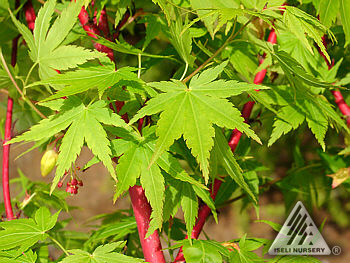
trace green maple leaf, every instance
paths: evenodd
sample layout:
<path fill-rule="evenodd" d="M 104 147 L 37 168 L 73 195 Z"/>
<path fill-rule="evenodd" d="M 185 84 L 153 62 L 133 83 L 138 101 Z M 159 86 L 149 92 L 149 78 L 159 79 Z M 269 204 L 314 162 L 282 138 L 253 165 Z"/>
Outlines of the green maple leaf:
<path fill-rule="evenodd" d="M 135 133 L 132 134 L 134 135 L 126 139 L 120 139 L 114 140 L 112 146 L 115 151 L 117 156 L 122 155 L 119 159 L 116 169 L 118 180 L 116 188 L 116 192 L 114 198 L 115 200 L 125 191 L 136 184 L 136 180 L 140 177 L 141 184 L 145 190 L 145 194 L 152 208 L 150 228 L 147 235 L 154 233 L 152 232 L 157 228 L 161 228 L 163 216 L 164 190 L 165 192 L 164 179 L 160 168 L 158 165 L 154 165 L 148 168 L 149 161 L 153 153 L 152 146 L 147 146 L 147 144 L 152 144 L 147 137 L 142 137 Z"/>
<path fill-rule="evenodd" d="M 319 14 L 320 20 L 325 26 L 330 27 L 332 24 L 336 19 L 337 14 L 339 13 L 340 1 L 338 0 L 330 0 L 326 1 L 320 1 L 318 11 L 317 13 Z"/>
<path fill-rule="evenodd" d="M 324 140 L 328 127 L 328 123 L 333 122 L 340 127 L 344 128 L 346 132 L 350 132 L 344 121 L 339 116 L 328 101 L 321 95 L 316 94 L 309 86 L 322 87 L 330 87 L 331 85 L 317 80 L 312 75 L 308 74 L 302 66 L 294 59 L 289 56 L 286 52 L 279 51 L 272 54 L 279 62 L 286 76 L 291 84 L 291 88 L 287 89 L 282 87 L 277 87 L 262 94 L 253 95 L 257 100 L 263 104 L 272 104 L 282 106 L 282 108 L 277 112 L 277 116 L 273 125 L 274 128 L 270 139 L 268 145 L 272 145 L 278 138 L 294 129 L 298 128 L 305 120 L 320 145 L 325 149 L 325 144 Z"/>
<path fill-rule="evenodd" d="M 193 188 L 197 189 L 201 196 L 204 196 L 200 191 L 207 188 L 187 174 L 181 167 L 176 158 L 165 152 L 159 157 L 156 163 L 149 167 L 150 161 L 155 149 L 155 135 L 154 126 L 150 128 L 143 128 L 143 137 L 134 132 L 122 139 L 117 139 L 112 141 L 112 149 L 115 155 L 120 156 L 116 169 L 118 181 L 114 198 L 116 199 L 125 191 L 136 184 L 137 179 L 140 178 L 141 184 L 145 191 L 145 194 L 152 208 L 151 221 L 147 236 L 153 233 L 156 228 L 161 228 L 163 220 L 164 195 L 165 189 L 164 177 L 161 171 L 163 170 L 174 178 L 188 184 L 194 196 L 196 196 Z M 203 198 L 209 204 L 210 202 L 205 195 Z M 212 202 L 211 209 L 216 211 Z M 193 214 L 195 220 L 196 215 Z"/>
<path fill-rule="evenodd" d="M 219 262 L 223 262 L 222 254 L 226 256 L 228 255 L 228 249 L 223 246 L 218 242 L 210 240 L 194 240 L 192 245 L 190 241 L 185 241 L 181 244 L 183 244 L 183 251 L 186 262 L 191 263 L 200 263 Z M 231 261 L 234 262 L 236 261 Z"/>
<path fill-rule="evenodd" d="M 141 86 L 142 82 L 133 71 L 138 70 L 131 67 L 123 67 L 117 70 L 115 68 L 115 64 L 106 57 L 103 58 L 99 58 L 103 66 L 99 65 L 87 65 L 74 71 L 72 71 L 62 74 L 56 75 L 52 77 L 36 83 L 31 84 L 33 85 L 46 84 L 54 85 L 61 84 L 66 85 L 66 86 L 53 95 L 44 100 L 45 101 L 54 99 L 59 98 L 65 96 L 70 96 L 76 94 L 81 93 L 93 88 L 97 88 L 100 96 L 102 96 L 103 93 L 107 88 L 112 86 L 120 81 L 131 81 L 139 84 Z"/>
<path fill-rule="evenodd" d="M 145 261 L 140 259 L 132 257 L 119 253 L 113 251 L 121 247 L 121 242 L 115 242 L 111 243 L 97 247 L 91 254 L 85 251 L 78 249 L 69 250 L 70 255 L 62 260 L 61 263 L 107 263 L 105 262 L 114 263 L 140 263 Z"/>
<path fill-rule="evenodd" d="M 235 182 L 243 189 L 244 189 L 254 202 L 257 202 L 257 196 L 255 196 L 253 192 L 249 187 L 242 173 L 242 170 L 236 160 L 230 148 L 227 143 L 227 141 L 224 135 L 221 130 L 217 127 L 214 128 L 216 133 L 214 139 L 215 144 L 213 149 L 211 153 L 212 161 L 212 166 L 216 162 L 221 165 Z M 213 160 L 215 157 L 216 161 Z"/>
<path fill-rule="evenodd" d="M 333 120 L 341 124 L 342 120 L 337 115 L 327 102 L 320 103 L 321 99 L 317 99 L 318 96 L 310 97 L 309 98 L 310 94 L 301 94 L 297 91 L 298 100 L 297 100 L 289 105 L 281 108 L 277 117 L 273 125 L 274 129 L 273 130 L 269 141 L 268 146 L 272 145 L 274 142 L 284 134 L 286 134 L 292 130 L 297 128 L 306 120 L 309 127 L 317 140 L 323 149 L 325 151 L 325 144 L 324 140 L 328 127 L 328 122 Z M 341 125 L 344 127 L 344 124 Z"/>
<path fill-rule="evenodd" d="M 171 176 L 165 176 L 167 186 L 165 192 L 165 199 L 163 217 L 164 221 L 169 221 L 170 216 L 175 217 L 180 205 L 184 214 L 184 218 L 186 225 L 187 233 L 190 237 L 195 224 L 198 213 L 198 197 L 210 208 L 213 214 L 215 220 L 217 223 L 217 217 L 216 208 L 213 200 L 210 195 L 210 192 L 206 189 L 197 185 L 189 182 L 184 180 L 180 180 L 173 175 Z"/>
<path fill-rule="evenodd" d="M 193 77 L 188 87 L 181 82 L 176 80 L 150 83 L 148 85 L 164 92 L 151 99 L 132 119 L 129 123 L 133 123 L 139 119 L 147 115 L 151 115 L 162 112 L 157 126 L 157 135 L 159 136 L 156 149 L 151 161 L 150 165 L 167 149 L 173 144 L 174 140 L 178 139 L 183 136 L 193 155 L 199 163 L 205 179 L 208 183 L 209 173 L 209 161 L 210 151 L 213 146 L 213 138 L 215 133 L 213 124 L 231 129 L 236 128 L 261 144 L 259 137 L 248 126 L 244 121 L 239 110 L 237 109 L 228 101 L 224 98 L 240 94 L 244 91 L 251 91 L 257 88 L 255 84 L 241 83 L 234 81 L 228 81 L 222 80 L 214 81 L 223 70 L 227 63 L 227 61 L 217 66 L 209 69 L 200 74 Z"/>
<path fill-rule="evenodd" d="M 335 39 L 334 35 L 327 27 L 322 24 L 314 17 L 297 8 L 290 6 L 286 6 L 286 9 L 283 14 L 283 21 L 284 23 L 290 31 L 292 33 L 300 40 L 309 51 L 313 54 L 313 51 L 306 37 L 306 35 L 313 39 L 318 46 L 329 62 L 331 62 L 330 58 L 322 41 L 322 35 L 327 34 L 333 42 Z"/>
<path fill-rule="evenodd" d="M 64 40 L 73 27 L 77 20 L 77 18 L 83 4 L 80 0 L 71 2 L 68 6 L 54 22 L 50 29 L 50 22 L 55 9 L 56 4 L 56 0 L 48 0 L 39 11 L 38 15 L 35 21 L 35 25 L 33 35 L 29 29 L 19 22 L 11 12 L 10 14 L 13 21 L 26 42 L 30 50 L 29 54 L 34 63 L 39 65 L 39 75 L 42 80 L 57 74 L 55 70 L 66 70 L 70 68 L 74 68 L 78 65 L 84 63 L 88 60 L 103 56 L 98 52 L 85 49 L 82 47 L 71 45 L 60 45 Z"/>
<path fill-rule="evenodd" d="M 348 15 L 349 14 L 350 6 L 347 0 L 340 0 L 340 8 L 341 20 L 343 27 L 344 32 L 346 40 L 345 47 L 350 43 L 350 19 Z"/>
<path fill-rule="evenodd" d="M 4 251 L 0 251 L 0 262 L 3 263 L 36 263 L 37 261 L 37 254 L 32 251 L 33 250 L 28 250 L 24 252 L 21 253 L 21 255 L 19 255 L 19 251 L 15 250 L 8 250 Z"/>
<path fill-rule="evenodd" d="M 51 116 L 47 119 L 42 120 L 28 131 L 21 135 L 12 139 L 9 143 L 24 141 L 27 142 L 38 141 L 49 138 L 59 132 L 67 128 L 68 129 L 62 141 L 59 151 L 59 155 L 57 161 L 56 175 L 52 184 L 51 193 L 65 172 L 69 170 L 72 164 L 78 156 L 85 141 L 87 145 L 91 150 L 95 156 L 101 160 L 114 179 L 115 173 L 110 156 L 111 156 L 111 151 L 109 147 L 110 143 L 106 133 L 101 124 L 111 125 L 125 127 L 126 125 L 119 115 L 115 114 L 107 107 L 107 102 L 100 100 L 86 107 L 79 98 L 73 96 L 64 101 L 59 114 Z"/>
<path fill-rule="evenodd" d="M 25 251 L 36 243 L 40 240 L 44 241 L 48 236 L 46 232 L 53 228 L 55 226 L 59 212 L 51 216 L 49 209 L 45 207 L 42 207 L 37 210 L 35 214 L 35 218 L 23 219 L 1 222 L 0 227 L 5 230 L 0 231 L 0 249 L 3 250 L 13 249 L 14 248 L 19 247 L 19 254 Z"/>
<path fill-rule="evenodd" d="M 273 125 L 273 130 L 270 138 L 268 144 L 268 146 L 270 146 L 279 138 L 283 135 L 286 134 L 292 130 L 297 128 L 304 122 L 305 118 L 305 117 L 301 110 L 298 110 L 298 108 L 290 106 L 285 106 L 287 107 L 283 107 L 280 111 L 279 116 L 275 121 Z"/>
<path fill-rule="evenodd" d="M 195 224 L 198 213 L 198 200 L 196 195 L 192 188 L 189 184 L 184 184 L 182 188 L 183 194 L 181 201 L 181 206 L 183 210 L 184 214 L 184 218 L 186 223 L 187 234 L 190 238 L 194 226 Z"/>

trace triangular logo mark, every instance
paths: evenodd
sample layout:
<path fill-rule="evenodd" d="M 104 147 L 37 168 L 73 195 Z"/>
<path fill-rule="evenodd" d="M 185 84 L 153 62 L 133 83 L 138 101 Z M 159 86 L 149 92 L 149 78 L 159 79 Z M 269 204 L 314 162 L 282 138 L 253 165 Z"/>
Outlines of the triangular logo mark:
<path fill-rule="evenodd" d="M 330 255 L 331 251 L 328 246 L 306 209 L 302 203 L 303 202 L 298 201 L 285 222 L 274 241 L 270 248 L 268 253 L 271 255 Z"/>

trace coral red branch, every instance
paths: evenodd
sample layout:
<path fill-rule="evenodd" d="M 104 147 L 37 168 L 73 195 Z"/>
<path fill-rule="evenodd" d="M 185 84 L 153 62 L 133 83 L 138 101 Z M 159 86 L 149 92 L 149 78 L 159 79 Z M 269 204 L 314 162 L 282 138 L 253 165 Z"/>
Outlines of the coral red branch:
<path fill-rule="evenodd" d="M 332 91 L 333 97 L 334 95 L 335 102 L 337 105 L 342 114 L 346 117 L 347 125 L 350 126 L 350 108 L 345 101 L 340 90 L 337 89 Z M 327 64 L 329 69 L 331 69 L 332 68 L 334 64 L 334 59 L 331 64 L 329 62 L 324 54 L 321 50 L 322 49 L 318 49 L 319 51 L 319 52 L 326 62 Z M 327 44 L 325 35 L 322 37 L 323 45 L 326 47 L 324 48 L 328 47 L 325 45 Z"/>
<path fill-rule="evenodd" d="M 129 189 L 129 192 L 136 221 L 141 244 L 144 256 L 146 262 L 157 263 L 165 263 L 165 261 L 159 237 L 158 231 L 156 231 L 150 236 L 146 240 L 145 237 L 149 227 L 151 211 L 152 211 L 150 206 L 146 198 L 143 188 L 140 186 L 134 186 Z"/>
<path fill-rule="evenodd" d="M 36 16 L 35 11 L 33 7 L 32 2 L 31 0 L 28 0 L 24 6 L 25 17 L 27 22 L 29 29 L 33 31 L 34 29 Z"/>
<path fill-rule="evenodd" d="M 101 11 L 101 12 L 98 23 L 97 22 L 97 16 L 96 18 L 97 12 L 95 12 L 94 23 L 95 24 L 96 24 L 98 29 L 104 34 L 104 37 L 109 39 L 110 35 L 110 32 L 108 24 L 108 19 L 107 15 L 106 8 L 103 8 Z"/>
<path fill-rule="evenodd" d="M 5 131 L 3 145 L 3 151 L 2 174 L 2 180 L 3 192 L 5 209 L 7 220 L 11 220 L 15 218 L 14 217 L 11 202 L 9 183 L 9 161 L 10 145 L 5 145 L 5 143 L 9 141 L 11 139 L 12 121 L 13 99 L 10 97 L 8 97 L 7 105 L 7 109 L 5 125 Z"/>
<path fill-rule="evenodd" d="M 335 102 L 338 106 L 338 107 L 341 112 L 347 119 L 347 125 L 350 126 L 350 108 L 345 101 L 340 91 L 338 90 L 333 90 L 332 93 L 334 97 L 335 101 Z"/>
<path fill-rule="evenodd" d="M 207 217 L 210 215 L 211 211 L 208 206 L 203 204 L 199 209 L 197 220 L 191 234 L 191 238 L 196 239 L 198 238 L 200 233 L 202 230 Z M 234 129 L 228 144 L 233 152 L 234 152 L 242 135 L 241 131 Z M 255 103 L 254 101 L 248 101 L 244 106 L 242 110 L 242 115 L 247 123 L 250 116 L 253 107 Z M 263 81 L 266 74 L 266 68 L 257 73 L 254 79 L 254 84 L 261 84 Z M 218 192 L 222 183 L 222 180 L 215 179 L 214 184 L 213 191 L 211 191 L 211 196 L 214 201 L 216 196 Z M 183 253 L 181 248 L 174 262 L 183 262 L 185 261 Z M 272 30 L 269 35 L 268 40 L 271 43 L 276 43 L 276 34 L 274 30 Z"/>
<path fill-rule="evenodd" d="M 12 131 L 12 121 L 13 103 L 13 99 L 10 97 L 8 97 L 7 104 L 7 110 L 6 115 L 5 126 L 3 146 L 3 150 L 2 173 L 2 182 L 4 201 L 5 211 L 7 220 L 15 219 L 13 212 L 11 201 L 10 189 L 9 180 L 9 163 L 10 149 L 10 145 L 4 145 L 11 139 Z M 12 44 L 11 64 L 13 67 L 16 65 L 17 57 L 17 53 L 18 41 L 20 36 L 18 36 L 13 39 Z M 19 0 L 16 0 L 15 4 L 15 8 L 18 8 L 20 3 Z"/>
<path fill-rule="evenodd" d="M 86 8 L 82 7 L 79 17 L 80 23 L 81 23 L 83 28 L 88 35 L 96 39 L 98 39 L 96 35 L 100 35 L 100 31 L 96 24 L 90 22 L 90 18 L 88 12 L 84 9 Z M 113 61 L 114 61 L 114 54 L 113 50 L 105 46 L 95 42 L 93 44 L 96 49 L 97 50 L 101 52 L 106 53 L 109 58 Z"/>

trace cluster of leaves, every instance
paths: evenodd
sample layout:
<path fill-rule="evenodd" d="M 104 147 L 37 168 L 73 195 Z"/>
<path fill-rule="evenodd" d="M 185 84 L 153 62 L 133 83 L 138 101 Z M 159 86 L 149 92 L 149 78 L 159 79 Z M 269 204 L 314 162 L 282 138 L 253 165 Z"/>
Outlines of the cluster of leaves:
<path fill-rule="evenodd" d="M 53 202 L 48 208 L 70 210 L 64 201 L 65 194 L 54 189 L 74 164 L 85 144 L 95 157 L 85 165 L 85 169 L 100 162 L 106 167 L 115 184 L 115 201 L 133 185 L 141 185 L 152 208 L 151 221 L 147 236 L 159 229 L 179 242 L 169 250 L 183 245 L 186 262 L 264 262 L 263 257 L 259 257 L 251 251 L 270 244 L 267 240 L 243 238 L 229 241 L 230 246 L 214 241 L 183 241 L 185 231 L 189 236 L 194 227 L 200 203 L 208 205 L 217 221 L 216 209 L 235 195 L 242 194 L 245 206 L 252 205 L 258 208 L 258 199 L 271 179 L 262 172 L 274 167 L 275 160 L 264 159 L 263 165 L 256 160 L 274 149 L 283 148 L 292 149 L 293 165 L 286 176 L 275 183 L 284 195 L 287 211 L 299 199 L 305 200 L 309 207 L 327 205 L 331 214 L 336 211 L 329 202 L 341 202 L 331 195 L 331 176 L 335 187 L 341 184 L 347 196 L 350 189 L 348 166 L 348 148 L 331 150 L 326 137 L 328 127 L 334 128 L 330 133 L 350 133 L 346 123 L 334 106 L 330 90 L 350 83 L 344 46 L 350 41 L 350 18 L 345 15 L 349 7 L 340 0 L 329 6 L 327 1 L 312 1 L 298 7 L 282 7 L 283 1 L 200 1 L 196 0 L 180 1 L 102 1 L 94 6 L 98 18 L 104 6 L 112 8 L 107 13 L 117 25 L 126 10 L 132 15 L 138 7 L 143 9 L 142 17 L 133 20 L 124 27 L 119 41 L 99 37 L 93 40 L 116 51 L 118 63 L 110 60 L 102 53 L 89 49 L 92 40 L 80 31 L 77 17 L 83 5 L 88 6 L 90 1 L 67 1 L 57 4 L 55 0 L 49 0 L 40 8 L 33 33 L 22 22 L 22 17 L 16 18 L 16 10 L 5 0 L 0 0 L 0 24 L 9 23 L 0 42 L 3 51 L 9 50 L 9 40 L 14 32 L 21 34 L 26 45 L 19 46 L 21 57 L 16 67 L 10 69 L 27 99 L 38 101 L 37 108 L 50 117 L 40 121 L 15 92 L 5 67 L 0 68 L 0 88 L 9 87 L 9 93 L 14 95 L 27 123 L 16 127 L 18 135 L 9 142 L 34 142 L 32 149 L 39 147 L 43 149 L 54 141 L 59 151 L 56 171 L 51 187 L 31 183 L 22 175 L 18 180 L 30 194 L 20 206 L 28 218 L 1 223 L 0 240 L 1 257 L 35 263 L 53 242 L 67 253 L 59 259 L 63 262 L 141 262 L 137 257 L 142 257 L 134 220 L 130 212 L 117 214 L 113 223 L 106 214 L 102 219 L 102 226 L 90 236 L 62 230 L 68 222 L 56 223 L 58 212 L 52 216 L 47 208 L 39 208 L 45 197 Z M 318 157 L 308 162 L 302 155 L 300 142 L 295 138 L 307 133 L 307 125 L 321 147 Z M 257 110 L 252 114 L 260 117 L 264 130 L 244 121 L 239 109 L 249 98 L 257 102 Z M 229 135 L 234 128 L 248 136 L 233 154 L 227 143 Z M 269 28 L 277 31 L 279 44 L 273 46 L 259 37 Z M 209 183 L 220 177 L 223 183 L 214 203 L 208 191 Z M 324 33 L 334 42 L 337 37 L 341 52 L 335 48 L 328 54 L 322 40 Z M 268 78 L 263 85 L 252 85 L 255 73 L 266 69 Z M 285 262 L 289 261 L 318 262 L 311 258 L 277 257 L 270 262 Z M 330 64 L 330 55 L 338 61 L 330 71 L 318 48 Z M 184 224 L 176 216 L 180 206 L 184 215 Z M 257 54 L 265 54 L 265 61 L 259 65 Z M 349 224 L 349 217 L 343 216 L 342 225 Z M 196 72 L 197 63 L 205 68 L 202 72 Z M 1 241 L 13 234 L 13 242 Z M 125 105 L 120 109 L 116 106 L 121 100 Z M 336 20 L 338 9 L 341 14 L 341 21 Z M 11 7 L 13 11 L 9 12 L 1 7 Z M 239 250 L 232 243 L 239 241 Z M 294 131 L 294 136 L 282 136 Z M 118 161 L 115 168 L 111 159 Z M 21 117 L 15 111 L 14 118 Z"/>

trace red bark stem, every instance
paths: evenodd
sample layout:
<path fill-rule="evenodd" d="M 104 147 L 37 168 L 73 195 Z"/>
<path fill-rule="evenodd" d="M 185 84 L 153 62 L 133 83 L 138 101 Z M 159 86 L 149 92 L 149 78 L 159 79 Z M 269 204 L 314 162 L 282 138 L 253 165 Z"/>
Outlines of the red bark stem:
<path fill-rule="evenodd" d="M 101 12 L 98 23 L 97 22 L 97 16 L 96 18 L 97 12 L 95 12 L 94 22 L 97 26 L 100 31 L 103 32 L 105 38 L 109 38 L 110 36 L 110 32 L 108 24 L 108 19 L 107 14 L 105 6 L 101 11 Z"/>
<path fill-rule="evenodd" d="M 15 218 L 13 214 L 13 211 L 11 201 L 9 183 L 9 161 L 10 145 L 5 145 L 5 143 L 9 141 L 11 139 L 12 121 L 13 99 L 10 97 L 8 97 L 7 105 L 7 109 L 5 125 L 5 131 L 3 145 L 3 151 L 2 174 L 2 181 L 3 191 L 4 201 L 6 216 L 7 220 L 11 220 Z"/>
<path fill-rule="evenodd" d="M 196 223 L 193 229 L 191 234 L 191 238 L 197 239 L 202 230 L 207 218 L 211 214 L 211 209 L 206 205 L 204 204 L 200 206 Z M 243 133 L 236 129 L 234 129 L 228 144 L 233 152 L 234 152 Z M 243 107 L 242 111 L 242 115 L 247 123 L 255 103 L 254 101 L 248 101 Z M 214 200 L 220 188 L 222 181 L 215 178 L 214 183 L 213 191 L 210 190 L 212 199 Z M 264 69 L 257 73 L 254 79 L 254 84 L 261 84 L 263 81 L 267 71 Z M 175 259 L 174 263 L 177 262 L 185 262 L 183 252 L 181 247 Z M 268 38 L 268 42 L 272 43 L 276 43 L 276 32 L 272 29 L 270 33 Z M 260 63 L 262 63 L 263 59 L 262 60 Z M 188 238 L 188 236 L 185 237 Z"/>
<path fill-rule="evenodd" d="M 10 139 L 11 141 L 12 125 L 13 99 L 9 95 L 7 102 L 7 110 L 6 115 L 5 126 L 3 146 L 3 150 L 2 173 L 2 182 L 4 201 L 5 211 L 7 220 L 15 219 L 11 202 L 10 188 L 9 179 L 9 165 L 10 149 L 10 145 L 5 145 Z M 18 41 L 20 36 L 16 36 L 12 41 L 12 45 L 11 64 L 13 67 L 16 65 L 17 57 L 17 53 Z M 16 10 L 20 4 L 19 0 L 16 0 L 15 5 Z"/>
<path fill-rule="evenodd" d="M 97 26 L 96 24 L 90 22 L 90 18 L 88 12 L 84 9 L 86 8 L 82 7 L 79 17 L 80 23 L 81 23 L 83 28 L 88 35 L 96 39 L 98 39 L 96 35 L 100 35 L 100 31 Z M 114 54 L 113 50 L 105 46 L 95 42 L 93 42 L 94 47 L 95 47 L 98 51 L 106 53 L 109 58 L 113 61 L 114 61 Z"/>
<path fill-rule="evenodd" d="M 345 101 L 339 89 L 338 89 L 331 91 L 334 97 L 336 103 L 338 107 L 341 112 L 346 118 L 347 125 L 350 127 L 350 108 Z M 326 62 L 328 66 L 329 70 L 330 69 L 332 68 L 334 64 L 334 59 L 331 64 L 327 59 L 325 55 L 321 50 L 322 49 L 318 49 L 319 51 L 319 52 Z M 324 47 L 327 48 L 327 43 L 325 35 L 324 37 L 323 35 L 322 39 Z"/>
<path fill-rule="evenodd" d="M 32 2 L 31 0 L 28 0 L 24 6 L 25 16 L 27 23 L 29 29 L 33 31 L 34 29 L 36 17 L 35 11 L 33 7 Z"/>
<path fill-rule="evenodd" d="M 334 97 L 335 101 L 335 102 L 338 106 L 338 107 L 342 114 L 346 117 L 347 125 L 350 126 L 350 108 L 345 101 L 340 91 L 338 90 L 334 90 L 332 91 L 331 91 Z"/>
<path fill-rule="evenodd" d="M 143 188 L 140 186 L 135 185 L 129 189 L 129 192 L 136 221 L 141 244 L 144 256 L 146 262 L 157 263 L 165 263 L 165 259 L 163 254 L 158 232 L 157 230 L 150 236 L 146 240 L 145 237 L 149 227 L 151 211 L 152 211 L 151 207 L 148 202 L 145 195 Z"/>

